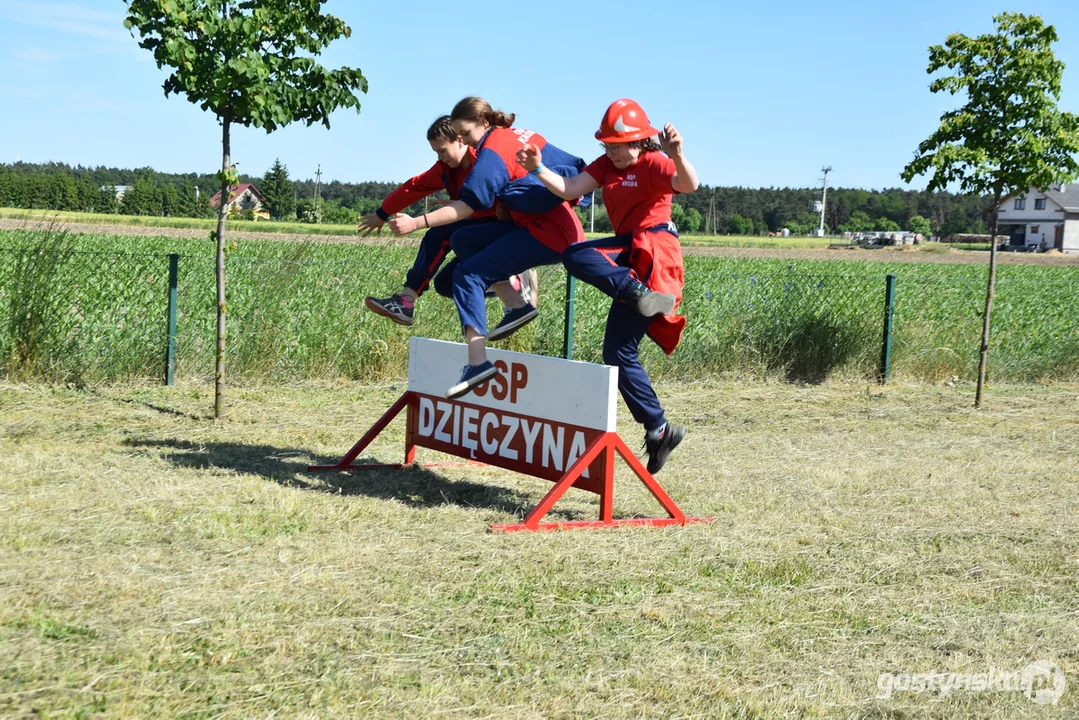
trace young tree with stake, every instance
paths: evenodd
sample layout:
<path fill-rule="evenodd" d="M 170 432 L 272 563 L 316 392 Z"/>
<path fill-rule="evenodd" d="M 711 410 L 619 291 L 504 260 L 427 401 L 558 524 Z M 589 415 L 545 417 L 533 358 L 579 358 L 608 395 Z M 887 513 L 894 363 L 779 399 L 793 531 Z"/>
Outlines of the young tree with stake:
<path fill-rule="evenodd" d="M 221 199 L 218 210 L 216 278 L 217 282 L 218 336 L 215 375 L 215 419 L 224 412 L 224 362 L 226 331 L 224 236 L 230 188 L 238 183 L 230 152 L 230 127 L 234 124 L 259 127 L 269 132 L 298 120 L 330 126 L 329 115 L 340 107 L 361 109 L 355 91 L 367 92 L 367 81 L 358 69 L 343 67 L 330 71 L 313 60 L 336 38 L 350 36 L 352 30 L 339 18 L 320 12 L 325 0 L 125 0 L 128 7 L 125 27 L 140 34 L 139 46 L 152 51 L 159 68 L 168 67 L 172 72 L 163 84 L 165 95 L 183 93 L 193 103 L 216 114 L 222 127 L 222 169 L 217 176 L 221 184 Z"/>
<path fill-rule="evenodd" d="M 966 93 L 967 104 L 942 116 L 940 128 L 919 146 L 914 159 L 900 175 L 908 183 L 916 176 L 932 173 L 927 189 L 932 193 L 957 183 L 962 192 L 994 196 L 989 274 L 980 350 L 975 408 L 981 405 L 986 373 L 991 310 L 995 286 L 997 210 L 1002 198 L 1014 192 L 1026 192 L 1031 185 L 1044 190 L 1054 183 L 1074 180 L 1079 172 L 1075 156 L 1079 151 L 1079 116 L 1057 110 L 1064 64 L 1056 59 L 1050 45 L 1059 39 L 1053 26 L 1045 25 L 1041 17 L 1012 13 L 995 15 L 996 33 L 972 37 L 952 33 L 943 45 L 930 46 L 929 74 L 946 68 L 954 73 L 937 78 L 929 85 L 932 92 Z"/>

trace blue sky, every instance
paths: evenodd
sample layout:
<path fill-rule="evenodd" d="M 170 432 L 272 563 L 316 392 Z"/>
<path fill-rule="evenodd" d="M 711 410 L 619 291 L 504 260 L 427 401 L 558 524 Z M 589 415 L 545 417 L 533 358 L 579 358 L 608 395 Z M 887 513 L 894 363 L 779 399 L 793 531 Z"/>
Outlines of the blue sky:
<path fill-rule="evenodd" d="M 992 15 L 1003 10 L 1040 14 L 1059 31 L 1056 56 L 1067 64 L 1060 108 L 1079 113 L 1079 4 L 1073 0 L 1020 1 L 1006 7 L 983 1 L 833 2 L 565 2 L 549 0 L 541 13 L 525 3 L 368 2 L 329 0 L 324 10 L 343 17 L 353 30 L 351 38 L 337 41 L 321 58 L 325 65 L 359 67 L 371 83 L 360 113 L 339 111 L 331 119 L 332 129 L 296 125 L 271 133 L 238 127 L 231 147 L 242 172 L 261 175 L 278 156 L 294 178 L 311 178 L 320 163 L 326 179 L 400 181 L 429 167 L 435 159 L 424 138 L 428 124 L 465 95 L 481 95 L 560 146 L 590 160 L 600 153 L 593 134 L 608 103 L 622 96 L 639 100 L 655 124 L 672 121 L 685 137 L 687 153 L 706 184 L 755 187 L 816 186 L 822 164 L 834 166 L 829 185 L 871 188 L 902 187 L 899 172 L 957 99 L 928 92 L 927 48 L 953 32 L 975 35 L 992 31 Z M 119 0 L 0 0 L 0 99 L 0 162 L 24 161 L 153 168 L 166 172 L 213 172 L 220 166 L 220 130 L 215 118 L 180 96 L 163 97 L 164 73 L 122 26 L 126 5 Z"/>

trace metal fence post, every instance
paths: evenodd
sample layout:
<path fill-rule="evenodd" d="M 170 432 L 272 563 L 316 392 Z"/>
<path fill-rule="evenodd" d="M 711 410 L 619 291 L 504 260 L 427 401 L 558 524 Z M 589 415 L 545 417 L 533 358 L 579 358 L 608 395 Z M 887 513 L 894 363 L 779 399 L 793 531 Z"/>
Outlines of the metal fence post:
<path fill-rule="evenodd" d="M 881 380 L 883 385 L 888 382 L 890 374 L 895 295 L 896 275 L 889 274 L 886 278 L 885 308 L 881 365 Z"/>
<path fill-rule="evenodd" d="M 567 272 L 565 311 L 564 330 L 564 341 L 563 352 L 565 359 L 572 360 L 573 347 L 574 319 L 575 278 Z"/>
<path fill-rule="evenodd" d="M 167 314 L 167 347 L 165 381 L 167 386 L 173 386 L 175 377 L 176 355 L 177 307 L 178 283 L 178 269 L 179 255 L 173 252 L 169 257 L 169 284 Z"/>

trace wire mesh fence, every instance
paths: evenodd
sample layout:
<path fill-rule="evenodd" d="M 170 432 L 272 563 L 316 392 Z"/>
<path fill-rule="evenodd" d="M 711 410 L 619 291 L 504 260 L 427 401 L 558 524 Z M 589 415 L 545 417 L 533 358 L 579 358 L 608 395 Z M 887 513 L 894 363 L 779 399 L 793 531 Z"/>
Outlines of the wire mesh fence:
<path fill-rule="evenodd" d="M 388 294 L 402 284 L 414 250 L 407 247 L 356 247 L 353 260 L 314 258 L 302 244 L 276 257 L 229 256 L 227 263 L 227 375 L 253 378 L 342 377 L 360 379 L 401 377 L 407 369 L 408 337 L 413 333 L 444 340 L 460 340 L 457 314 L 448 300 L 425 296 L 418 302 L 414 328 L 399 327 L 365 309 L 363 296 Z M 886 279 L 882 273 L 842 274 L 755 271 L 752 264 L 687 257 L 686 291 L 681 311 L 689 320 L 681 345 L 670 358 L 649 341 L 641 343 L 644 361 L 654 375 L 730 372 L 816 382 L 836 373 L 871 378 L 880 375 Z M 169 255 L 75 251 L 46 236 L 27 246 L 0 251 L 0 370 L 6 377 L 83 382 L 140 377 L 165 377 L 169 286 Z M 936 273 L 899 275 L 894 310 L 893 373 L 914 378 L 973 377 L 976 370 L 985 288 L 984 277 Z M 997 379 L 1028 380 L 1079 376 L 1079 273 L 1039 279 L 1001 278 L 994 306 L 990 372 Z M 216 295 L 213 256 L 187 254 L 179 259 L 177 281 L 176 376 L 212 379 L 216 346 Z M 566 277 L 560 266 L 540 268 L 540 317 L 510 338 L 508 349 L 548 355 L 563 355 Z M 574 359 L 601 362 L 605 320 L 611 301 L 592 287 L 576 282 L 573 340 Z M 493 326 L 500 308 L 492 300 L 488 317 Z"/>

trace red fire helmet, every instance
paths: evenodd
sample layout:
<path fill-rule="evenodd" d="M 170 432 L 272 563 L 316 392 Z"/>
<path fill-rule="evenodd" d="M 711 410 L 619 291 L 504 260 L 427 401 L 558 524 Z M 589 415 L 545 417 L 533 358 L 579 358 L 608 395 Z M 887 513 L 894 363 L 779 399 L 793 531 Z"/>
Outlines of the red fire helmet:
<path fill-rule="evenodd" d="M 630 99 L 620 99 L 611 104 L 606 111 L 595 137 L 600 141 L 617 143 L 630 142 L 647 138 L 657 135 L 660 131 L 650 125 L 647 115 L 637 102 Z"/>

